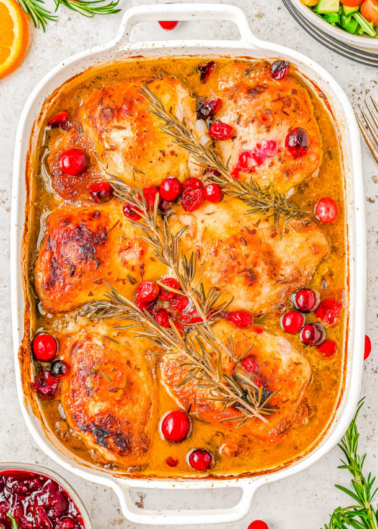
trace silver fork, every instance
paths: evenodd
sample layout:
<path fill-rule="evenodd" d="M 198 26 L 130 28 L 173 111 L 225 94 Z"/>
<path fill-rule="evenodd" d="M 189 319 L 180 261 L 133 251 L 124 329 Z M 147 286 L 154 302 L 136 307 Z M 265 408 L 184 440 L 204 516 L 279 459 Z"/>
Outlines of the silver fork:
<path fill-rule="evenodd" d="M 359 127 L 364 138 L 373 156 L 378 164 L 378 150 L 377 150 L 362 124 L 358 116 L 356 116 Z M 364 118 L 368 128 L 375 142 L 378 147 L 378 135 L 366 114 L 360 104 L 359 107 Z M 365 104 L 378 131 L 378 119 L 373 112 L 365 99 Z M 378 105 L 375 100 L 371 96 L 371 101 L 378 115 Z"/>

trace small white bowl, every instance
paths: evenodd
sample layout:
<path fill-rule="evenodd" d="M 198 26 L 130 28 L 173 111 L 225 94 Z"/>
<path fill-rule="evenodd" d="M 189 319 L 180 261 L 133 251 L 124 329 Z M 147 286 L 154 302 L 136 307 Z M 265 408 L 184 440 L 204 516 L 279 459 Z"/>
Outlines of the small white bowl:
<path fill-rule="evenodd" d="M 316 26 L 323 32 L 337 40 L 355 48 L 375 54 L 378 56 L 378 40 L 367 36 L 359 36 L 353 35 L 342 29 L 332 25 L 323 20 L 318 16 L 308 7 L 302 4 L 301 0 L 286 0 L 286 2 L 292 5 L 312 26 Z"/>

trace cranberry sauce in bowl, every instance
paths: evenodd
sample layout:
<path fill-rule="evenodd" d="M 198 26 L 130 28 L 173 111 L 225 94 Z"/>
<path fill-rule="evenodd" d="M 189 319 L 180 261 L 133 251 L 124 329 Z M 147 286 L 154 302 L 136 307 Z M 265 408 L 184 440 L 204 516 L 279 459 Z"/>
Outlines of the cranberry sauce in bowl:
<path fill-rule="evenodd" d="M 91 529 L 91 523 L 88 513 L 75 493 L 67 483 L 54 473 L 49 470 L 32 465 L 8 465 L 1 464 L 0 469 L 0 529 L 14 529 L 15 525 L 20 529 Z"/>

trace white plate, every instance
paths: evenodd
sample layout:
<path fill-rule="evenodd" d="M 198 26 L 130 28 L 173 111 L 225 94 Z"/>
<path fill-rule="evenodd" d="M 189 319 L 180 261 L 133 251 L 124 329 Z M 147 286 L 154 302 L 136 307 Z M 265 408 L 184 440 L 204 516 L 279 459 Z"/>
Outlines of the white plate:
<path fill-rule="evenodd" d="M 212 4 L 161 4 L 133 7 L 125 13 L 118 35 L 108 43 L 80 53 L 60 63 L 39 82 L 29 97 L 22 113 L 17 132 L 14 165 L 11 226 L 12 316 L 14 349 L 18 394 L 24 418 L 32 435 L 41 449 L 62 466 L 85 479 L 113 488 L 119 498 L 124 515 L 134 523 L 162 525 L 211 524 L 236 522 L 248 514 L 254 493 L 260 486 L 292 475 L 309 467 L 335 446 L 346 430 L 354 414 L 359 397 L 363 365 L 365 322 L 366 267 L 365 221 L 363 181 L 359 131 L 353 110 L 345 93 L 332 77 L 321 67 L 305 56 L 282 46 L 261 41 L 251 33 L 245 14 L 235 6 Z M 136 485 L 136 480 L 111 475 L 103 469 L 93 469 L 81 464 L 56 441 L 50 442 L 39 420 L 28 406 L 23 391 L 18 354 L 24 331 L 24 300 L 21 263 L 21 252 L 27 195 L 25 183 L 26 160 L 34 121 L 38 117 L 45 99 L 68 79 L 82 72 L 91 66 L 117 59 L 140 55 L 157 57 L 161 56 L 206 55 L 248 57 L 270 60 L 281 57 L 294 63 L 300 72 L 313 81 L 327 97 L 336 121 L 343 160 L 346 218 L 348 227 L 349 297 L 348 326 L 345 389 L 325 438 L 309 454 L 288 466 L 254 478 L 215 480 L 182 479 L 178 480 L 137 480 L 138 487 L 166 489 L 206 489 L 238 487 L 243 489 L 242 499 L 234 508 L 213 510 L 140 510 L 131 500 L 130 489 Z M 130 43 L 130 31 L 138 23 L 159 20 L 226 20 L 235 22 L 242 37 L 237 41 L 169 41 L 138 43 Z"/>

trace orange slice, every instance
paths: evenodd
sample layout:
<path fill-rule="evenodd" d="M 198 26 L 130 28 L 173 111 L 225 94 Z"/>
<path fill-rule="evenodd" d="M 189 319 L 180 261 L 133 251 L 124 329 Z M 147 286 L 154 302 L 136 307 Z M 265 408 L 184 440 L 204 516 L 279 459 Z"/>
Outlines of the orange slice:
<path fill-rule="evenodd" d="M 16 69 L 20 63 L 25 53 L 27 46 L 29 37 L 27 20 L 24 12 L 18 3 L 14 0 L 0 0 L 0 79 L 4 77 Z"/>

